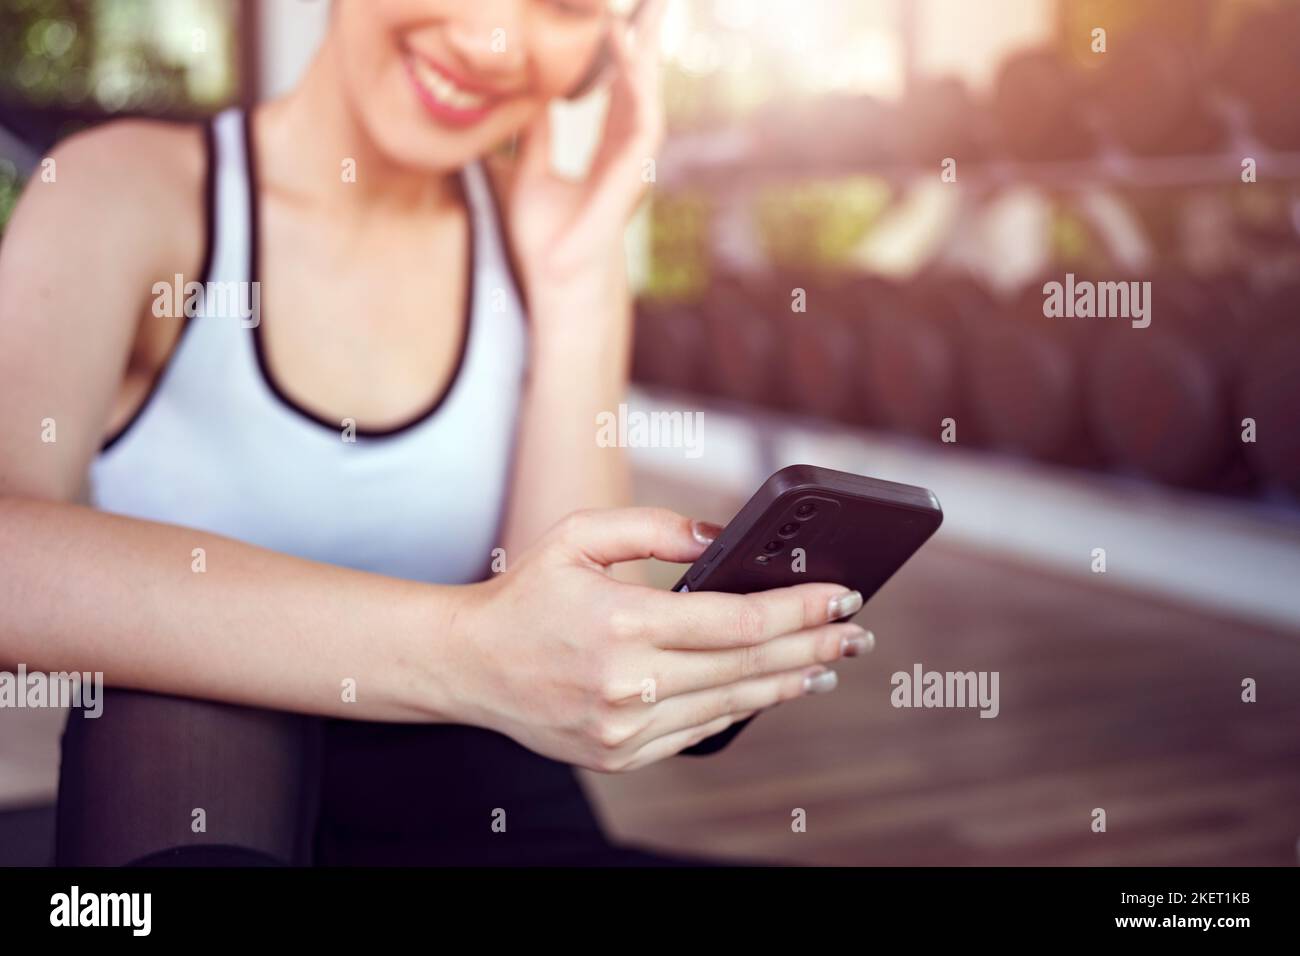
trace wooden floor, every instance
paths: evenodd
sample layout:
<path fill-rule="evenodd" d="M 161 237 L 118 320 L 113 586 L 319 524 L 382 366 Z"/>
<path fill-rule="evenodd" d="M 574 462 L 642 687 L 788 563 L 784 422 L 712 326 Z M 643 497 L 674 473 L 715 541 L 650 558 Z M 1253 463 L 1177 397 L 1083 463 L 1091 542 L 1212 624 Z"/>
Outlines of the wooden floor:
<path fill-rule="evenodd" d="M 624 840 L 696 854 L 821 864 L 941 865 L 1295 865 L 1300 835 L 1300 635 L 1209 615 L 1109 586 L 1105 577 L 1062 577 L 935 541 L 911 562 L 857 618 L 878 635 L 874 654 L 839 665 L 841 684 L 832 695 L 786 704 L 756 720 L 727 751 L 709 758 L 676 758 L 632 775 L 584 777 L 611 830 Z M 927 669 L 1000 671 L 1000 716 L 981 720 L 976 711 L 893 709 L 889 675 L 919 662 Z M 699 499 L 656 486 L 638 496 L 707 517 L 726 519 L 741 502 Z M 1258 681 L 1258 703 L 1240 701 L 1244 677 Z M 1092 810 L 1106 810 L 1106 833 L 1091 832 Z M 792 811 L 806 810 L 807 832 L 791 832 Z"/>

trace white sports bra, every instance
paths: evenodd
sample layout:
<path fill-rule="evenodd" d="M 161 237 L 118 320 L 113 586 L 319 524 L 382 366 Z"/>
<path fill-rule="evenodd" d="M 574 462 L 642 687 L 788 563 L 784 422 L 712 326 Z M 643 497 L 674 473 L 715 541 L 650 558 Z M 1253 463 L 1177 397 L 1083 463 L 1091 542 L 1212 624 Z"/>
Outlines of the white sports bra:
<path fill-rule="evenodd" d="M 239 297 L 205 296 L 202 311 L 187 319 L 178 343 L 140 409 L 105 445 L 91 465 L 91 502 L 101 510 L 209 531 L 301 557 L 414 580 L 461 584 L 485 577 L 497 539 L 507 493 L 517 412 L 525 373 L 527 334 L 524 315 L 485 171 L 475 163 L 461 172 L 472 228 L 468 304 L 459 362 L 444 393 L 413 420 L 381 432 L 358 429 L 352 442 L 343 422 L 324 421 L 288 398 L 269 375 L 258 325 L 240 319 Z M 206 288 L 245 289 L 258 278 L 257 182 L 247 114 L 228 109 L 208 126 L 208 243 L 203 280 Z"/>

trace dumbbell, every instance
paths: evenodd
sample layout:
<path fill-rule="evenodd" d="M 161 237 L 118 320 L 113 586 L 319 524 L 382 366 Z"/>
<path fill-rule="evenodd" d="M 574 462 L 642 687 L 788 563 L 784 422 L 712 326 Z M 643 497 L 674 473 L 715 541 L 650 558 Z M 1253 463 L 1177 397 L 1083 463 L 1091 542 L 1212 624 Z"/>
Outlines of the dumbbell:
<path fill-rule="evenodd" d="M 1103 123 L 1121 145 L 1137 155 L 1193 154 L 1218 149 L 1226 141 L 1226 129 L 1210 106 L 1210 85 L 1207 73 L 1200 68 L 1195 51 L 1186 43 L 1176 38 L 1147 32 L 1118 40 L 1106 54 L 1094 79 L 1093 92 Z"/>
<path fill-rule="evenodd" d="M 970 398 L 976 424 L 991 446 L 1038 459 L 1083 466 L 1095 464 L 1097 458 L 1085 424 L 1084 375 L 1089 345 L 1085 323 L 1100 321 L 1045 316 L 1043 286 L 1046 281 L 1064 281 L 1065 269 L 1027 286 L 1008 300 L 998 304 L 989 320 L 972 326 L 967 359 L 970 375 Z"/>
<path fill-rule="evenodd" d="M 989 120 L 983 107 L 971 94 L 966 84 L 956 77 L 925 77 L 917 80 L 904 96 L 899 118 L 902 156 L 909 161 L 924 167 L 935 166 L 946 158 L 969 162 L 977 162 L 985 158 L 988 152 L 987 131 Z"/>
<path fill-rule="evenodd" d="M 681 391 L 698 391 L 702 387 L 706 349 L 703 322 L 698 304 L 687 300 L 673 301 L 642 297 L 636 301 L 636 317 L 632 375 L 638 382 Z"/>
<path fill-rule="evenodd" d="M 863 335 L 866 318 L 843 284 L 828 280 L 807 285 L 805 298 L 806 312 L 792 310 L 789 289 L 805 288 L 791 277 L 783 286 L 789 286 L 784 307 L 776 310 L 778 331 L 783 344 L 778 373 L 786 382 L 792 409 L 816 416 L 851 423 L 859 423 L 860 404 L 857 400 L 864 352 Z"/>
<path fill-rule="evenodd" d="M 1240 481 L 1232 474 L 1240 461 L 1240 447 L 1231 420 L 1231 401 L 1245 325 L 1243 291 L 1223 282 L 1216 285 L 1174 275 L 1151 277 L 1150 326 L 1134 329 L 1127 320 L 1099 319 L 1090 321 L 1111 324 L 1100 338 L 1088 380 L 1090 424 L 1100 448 L 1115 464 L 1166 483 L 1222 491 Z"/>
<path fill-rule="evenodd" d="M 1256 307 L 1259 321 L 1248 335 L 1242 368 L 1235 399 L 1235 413 L 1231 424 L 1235 437 L 1239 438 L 1243 419 L 1250 418 L 1255 420 L 1255 442 L 1242 445 L 1249 463 L 1264 482 L 1300 495 L 1300 281 L 1293 280 L 1260 301 Z"/>
<path fill-rule="evenodd" d="M 1278 150 L 1300 150 L 1300 110 L 1296 106 L 1296 92 L 1300 86 L 1300 7 L 1292 3 L 1270 9 L 1262 9 L 1243 20 L 1235 34 L 1217 71 L 1219 81 L 1225 89 L 1245 103 L 1250 113 L 1251 128 L 1262 142 Z"/>
<path fill-rule="evenodd" d="M 1086 118 L 1083 83 L 1072 66 L 1064 62 L 1058 54 L 1045 48 L 1033 48 L 1011 54 L 1001 64 L 995 82 L 993 110 L 1002 147 L 1015 158 L 1026 160 L 1061 160 L 1087 157 L 1095 151 L 1095 138 Z"/>
<path fill-rule="evenodd" d="M 723 274 L 715 276 L 704 297 L 703 306 L 705 321 L 708 363 L 706 376 L 708 391 L 720 396 L 753 404 L 780 406 L 786 394 L 783 381 L 777 372 L 780 343 L 774 315 L 783 307 L 788 309 L 789 292 L 760 280 Z"/>
<path fill-rule="evenodd" d="M 884 427 L 933 440 L 942 438 L 945 418 L 955 421 L 957 443 L 971 447 L 981 443 L 980 430 L 970 409 L 968 371 L 962 357 L 976 325 L 990 320 L 992 298 L 970 277 L 927 273 L 893 290 L 869 315 L 862 381 L 868 405 L 873 408 Z"/>

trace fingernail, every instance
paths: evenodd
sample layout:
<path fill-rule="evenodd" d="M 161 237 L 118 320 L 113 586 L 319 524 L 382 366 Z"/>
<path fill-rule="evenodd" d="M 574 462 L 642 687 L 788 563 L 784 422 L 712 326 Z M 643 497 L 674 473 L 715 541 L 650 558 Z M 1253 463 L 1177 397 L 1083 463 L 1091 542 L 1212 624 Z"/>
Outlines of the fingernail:
<path fill-rule="evenodd" d="M 722 526 L 711 522 L 695 520 L 691 522 L 691 533 L 695 540 L 701 544 L 708 545 L 713 543 L 723 530 Z"/>
<path fill-rule="evenodd" d="M 870 652 L 875 646 L 874 633 L 868 630 L 856 635 L 846 637 L 842 642 L 842 657 L 858 657 Z"/>
<path fill-rule="evenodd" d="M 838 681 L 837 672 L 830 670 L 824 670 L 818 673 L 806 675 L 804 683 L 804 694 L 816 694 L 829 693 L 836 688 Z"/>
<path fill-rule="evenodd" d="M 863 602 L 862 595 L 855 590 L 843 593 L 831 599 L 828 605 L 828 619 L 837 620 L 849 617 L 861 609 Z"/>

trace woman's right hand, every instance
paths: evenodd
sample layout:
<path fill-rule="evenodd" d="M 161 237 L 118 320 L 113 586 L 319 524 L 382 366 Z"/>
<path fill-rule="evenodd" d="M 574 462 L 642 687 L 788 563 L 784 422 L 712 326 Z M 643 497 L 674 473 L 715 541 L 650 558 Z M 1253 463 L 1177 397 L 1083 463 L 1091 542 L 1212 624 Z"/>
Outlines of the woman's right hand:
<path fill-rule="evenodd" d="M 672 755 L 761 710 L 804 695 L 834 689 L 836 676 L 824 665 L 871 649 L 872 635 L 854 624 L 839 622 L 861 608 L 862 596 L 839 585 L 815 583 L 745 595 L 706 592 L 679 593 L 619 582 L 607 572 L 615 563 L 650 557 L 677 563 L 698 559 L 718 529 L 658 508 L 576 512 L 557 524 L 507 570 L 485 584 L 466 589 L 438 665 L 448 669 L 438 679 L 455 720 L 493 729 L 548 757 L 602 772 L 629 771 Z"/>

